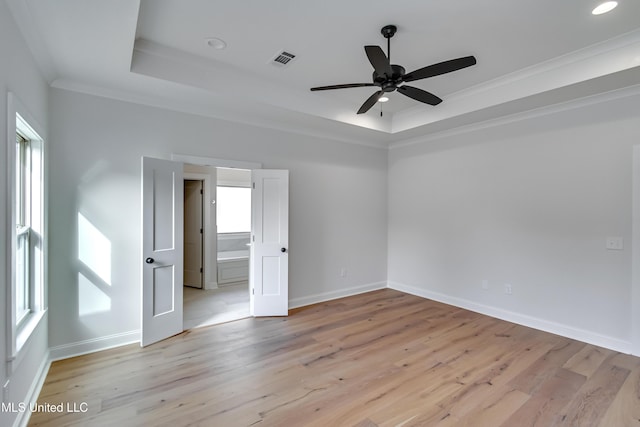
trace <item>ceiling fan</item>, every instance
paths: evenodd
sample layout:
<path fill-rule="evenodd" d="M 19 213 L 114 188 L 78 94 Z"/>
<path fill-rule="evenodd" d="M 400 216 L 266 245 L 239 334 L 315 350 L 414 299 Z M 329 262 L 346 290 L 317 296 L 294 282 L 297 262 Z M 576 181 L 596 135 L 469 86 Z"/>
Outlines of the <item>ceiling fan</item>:
<path fill-rule="evenodd" d="M 431 93 L 415 87 L 404 85 L 404 83 L 431 77 L 459 70 L 476 64 L 475 56 L 467 56 L 438 63 L 406 73 L 404 67 L 390 63 L 390 40 L 397 31 L 397 27 L 393 25 L 386 25 L 381 30 L 382 35 L 387 39 L 387 56 L 379 46 L 365 46 L 364 49 L 369 60 L 374 69 L 372 83 L 355 83 L 315 87 L 309 90 L 314 91 L 362 87 L 376 86 L 381 88 L 367 99 L 358 110 L 357 114 L 365 113 L 386 93 L 396 91 L 417 101 L 431 105 L 437 105 L 443 100 Z"/>

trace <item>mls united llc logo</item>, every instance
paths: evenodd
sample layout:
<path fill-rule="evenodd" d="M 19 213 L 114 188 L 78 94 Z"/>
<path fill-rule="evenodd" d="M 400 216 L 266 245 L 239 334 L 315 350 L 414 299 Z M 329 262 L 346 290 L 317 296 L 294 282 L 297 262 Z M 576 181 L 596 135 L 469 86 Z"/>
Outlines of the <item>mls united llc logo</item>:
<path fill-rule="evenodd" d="M 28 411 L 32 412 L 67 413 L 84 413 L 88 411 L 88 404 L 85 402 L 69 402 L 56 404 L 46 403 L 39 404 L 37 403 L 29 404 L 22 402 L 18 403 L 12 402 L 7 403 L 3 402 L 1 404 L 1 412 L 16 413 L 20 413 Z"/>

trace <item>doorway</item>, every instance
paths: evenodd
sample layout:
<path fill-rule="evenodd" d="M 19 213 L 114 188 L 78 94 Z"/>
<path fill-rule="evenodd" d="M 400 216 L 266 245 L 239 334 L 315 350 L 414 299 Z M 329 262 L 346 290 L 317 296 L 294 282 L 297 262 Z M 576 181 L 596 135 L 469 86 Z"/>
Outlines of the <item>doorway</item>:
<path fill-rule="evenodd" d="M 214 287 L 194 286 L 200 268 L 208 269 L 207 265 L 196 266 L 199 255 L 198 250 L 190 248 L 191 242 L 203 244 L 200 231 L 203 226 L 197 214 L 202 211 L 197 199 L 203 200 L 198 195 L 205 190 L 189 179 L 185 179 L 185 225 L 184 298 L 184 328 L 188 329 L 241 319 L 249 316 L 249 247 L 251 231 L 251 170 L 246 169 L 215 167 L 215 191 L 209 191 L 216 196 L 212 200 L 215 209 L 212 216 L 216 251 L 215 262 L 216 278 Z M 189 228 L 192 237 L 188 237 Z M 190 171 L 195 167 L 190 164 Z"/>
<path fill-rule="evenodd" d="M 217 239 L 207 235 L 216 229 L 210 224 L 215 224 L 215 205 L 216 201 L 214 179 L 207 186 L 207 177 L 216 175 L 216 167 L 241 168 L 251 170 L 251 232 L 249 283 L 251 290 L 249 297 L 249 316 L 286 316 L 288 312 L 288 238 L 289 170 L 262 170 L 260 164 L 180 155 L 172 155 L 170 160 L 146 157 L 141 158 L 142 209 L 141 224 L 142 229 L 141 320 L 141 346 L 146 346 L 184 331 L 184 270 L 183 266 L 184 240 L 184 179 L 189 165 L 206 168 L 210 175 L 204 175 L 204 251 L 203 258 L 204 288 L 217 287 L 216 276 Z"/>

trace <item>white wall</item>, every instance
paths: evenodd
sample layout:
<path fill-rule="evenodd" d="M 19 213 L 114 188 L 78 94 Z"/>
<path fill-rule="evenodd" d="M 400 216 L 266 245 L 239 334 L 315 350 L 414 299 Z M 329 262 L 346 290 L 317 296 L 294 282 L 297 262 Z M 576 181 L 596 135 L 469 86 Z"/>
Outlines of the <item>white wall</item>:
<path fill-rule="evenodd" d="M 633 144 L 640 144 L 640 95 L 636 95 L 474 131 L 454 134 L 390 150 L 389 159 L 389 246 L 388 273 L 391 286 L 522 323 L 625 351 L 630 350 L 632 321 L 631 308 L 632 154 Z M 623 251 L 605 250 L 605 239 L 609 236 L 622 236 L 626 245 Z M 513 295 L 504 294 L 504 284 L 512 284 Z M 489 289 L 482 289 L 482 280 L 488 280 Z"/>
<path fill-rule="evenodd" d="M 47 318 L 43 319 L 25 348 L 26 356 L 13 373 L 8 372 L 6 363 L 7 349 L 7 314 L 6 299 L 8 282 L 7 273 L 7 247 L 10 234 L 7 216 L 7 137 L 7 93 L 11 90 L 44 130 L 47 126 L 47 96 L 48 86 L 39 73 L 17 26 L 11 18 L 11 14 L 5 2 L 1 0 L 0 5 L 0 133 L 1 136 L 0 159 L 0 198 L 2 205 L 0 212 L 0 240 L 2 244 L 0 248 L 0 296 L 0 316 L 2 327 L 0 327 L 0 355 L 4 363 L 0 371 L 0 386 L 4 386 L 9 380 L 8 391 L 9 395 L 5 403 L 15 403 L 28 402 L 31 387 L 37 381 L 47 357 Z M 11 426 L 18 418 L 18 413 L 0 412 L 0 426 Z"/>
<path fill-rule="evenodd" d="M 290 296 L 292 305 L 347 293 L 360 287 L 384 286 L 386 282 L 386 151 L 242 125 L 208 118 L 174 112 L 61 90 L 54 88 L 51 92 L 51 137 L 56 149 L 51 153 L 50 250 L 50 342 L 57 356 L 92 348 L 91 340 L 104 338 L 101 344 L 122 342 L 133 337 L 139 328 L 140 284 L 140 156 L 167 158 L 173 153 L 262 163 L 264 168 L 290 169 Z M 77 260 L 77 220 L 79 211 L 111 242 L 111 285 L 104 283 Z M 93 301 L 82 300 L 80 288 L 86 288 L 83 295 L 93 295 Z M 339 278 L 342 266 L 348 269 L 347 277 Z"/>

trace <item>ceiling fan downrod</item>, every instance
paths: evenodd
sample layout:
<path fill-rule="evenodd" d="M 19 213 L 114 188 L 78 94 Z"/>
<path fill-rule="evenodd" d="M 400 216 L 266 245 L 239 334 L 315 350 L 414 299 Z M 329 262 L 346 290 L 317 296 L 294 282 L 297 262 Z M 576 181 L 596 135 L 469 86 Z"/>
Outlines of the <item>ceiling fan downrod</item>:
<path fill-rule="evenodd" d="M 386 25 L 381 29 L 381 33 L 387 40 L 387 57 L 390 61 L 391 60 L 390 51 L 390 40 L 395 34 L 398 28 L 394 25 Z"/>

